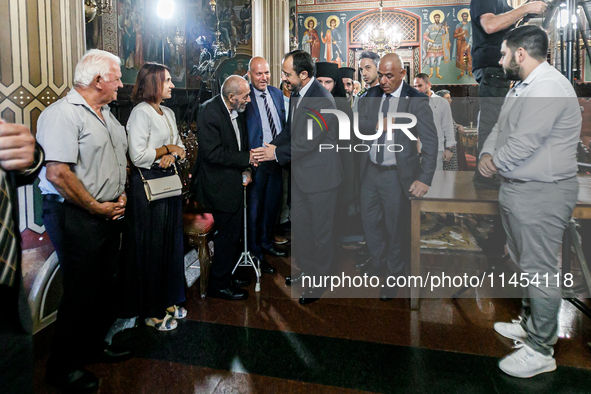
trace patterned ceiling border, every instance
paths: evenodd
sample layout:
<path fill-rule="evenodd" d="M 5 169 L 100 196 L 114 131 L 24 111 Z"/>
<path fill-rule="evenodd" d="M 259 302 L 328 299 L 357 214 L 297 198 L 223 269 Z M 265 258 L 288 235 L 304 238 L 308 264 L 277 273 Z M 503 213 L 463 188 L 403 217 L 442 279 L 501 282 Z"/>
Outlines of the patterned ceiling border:
<path fill-rule="evenodd" d="M 379 6 L 379 2 L 359 2 L 355 0 L 355 2 L 337 3 L 326 3 L 313 5 L 311 1 L 307 0 L 298 0 L 297 13 L 316 12 L 324 12 L 348 10 L 356 10 L 377 9 Z M 449 0 L 431 0 L 427 5 L 425 0 L 403 0 L 399 1 L 384 1 L 384 8 L 395 7 L 395 8 L 406 7 L 416 7 L 427 6 L 431 7 L 436 6 L 452 6 L 462 4 L 469 4 L 471 0 L 459 0 L 452 2 Z M 321 0 L 316 0 L 318 4 Z"/>

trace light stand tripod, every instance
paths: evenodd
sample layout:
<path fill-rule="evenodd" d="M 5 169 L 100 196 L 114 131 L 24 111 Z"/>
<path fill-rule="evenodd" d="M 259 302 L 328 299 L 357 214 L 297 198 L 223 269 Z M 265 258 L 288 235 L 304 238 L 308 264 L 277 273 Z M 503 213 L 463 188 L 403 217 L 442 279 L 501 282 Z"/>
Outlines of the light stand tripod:
<path fill-rule="evenodd" d="M 554 46 L 560 48 L 560 54 L 556 53 L 555 65 L 556 67 L 556 59 L 560 59 L 560 69 L 570 82 L 574 84 L 575 76 L 573 71 L 575 67 L 580 71 L 580 43 L 582 42 L 589 60 L 591 63 L 591 49 L 586 34 L 585 25 L 582 19 L 577 16 L 578 11 L 583 15 L 587 22 L 587 26 L 591 26 L 591 1 L 587 0 L 553 0 L 548 2 L 548 7 L 544 15 L 544 19 L 542 23 L 542 28 L 549 31 L 553 28 L 558 36 L 560 37 L 560 41 L 555 40 Z M 529 14 L 522 22 L 526 23 L 530 18 Z"/>
<path fill-rule="evenodd" d="M 256 278 L 255 292 L 260 292 L 260 275 L 261 277 L 260 261 L 257 257 L 253 257 L 248 250 L 247 235 L 247 211 L 246 186 L 244 186 L 244 203 L 243 207 L 244 211 L 244 249 L 237 263 L 232 271 L 232 275 L 239 266 L 251 266 L 255 270 Z M 243 183 L 246 183 L 246 181 L 243 177 Z M 254 260 L 256 260 L 256 266 L 255 264 Z"/>

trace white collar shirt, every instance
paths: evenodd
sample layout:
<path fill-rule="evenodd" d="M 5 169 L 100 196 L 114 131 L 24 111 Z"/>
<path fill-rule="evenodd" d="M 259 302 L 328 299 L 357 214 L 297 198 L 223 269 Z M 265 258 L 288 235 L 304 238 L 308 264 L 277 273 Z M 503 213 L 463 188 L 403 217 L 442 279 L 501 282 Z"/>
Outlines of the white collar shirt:
<path fill-rule="evenodd" d="M 577 172 L 576 149 L 580 136 L 582 118 L 577 96 L 572 86 L 562 74 L 545 61 L 534 69 L 523 82 L 516 84 L 507 94 L 497 122 L 482 149 L 483 154 L 491 154 L 501 176 L 512 179 L 528 181 L 553 182 L 575 176 Z"/>
<path fill-rule="evenodd" d="M 235 133 L 239 150 L 240 151 L 242 150 L 241 143 L 240 130 L 237 121 L 238 116 L 238 112 L 235 110 L 230 111 L 224 99 L 222 97 L 222 100 L 227 111 L 230 116 L 231 120 Z"/>
<path fill-rule="evenodd" d="M 301 98 L 305 97 L 306 94 L 310 88 L 315 78 L 316 77 L 312 77 L 308 83 L 304 86 L 301 89 L 298 93 L 299 93 L 298 102 L 296 105 L 296 109 L 298 107 L 301 101 Z"/>
<path fill-rule="evenodd" d="M 431 95 L 429 99 L 429 103 L 433 113 L 433 118 L 437 132 L 438 138 L 438 151 L 443 152 L 447 148 L 451 149 L 456 145 L 451 107 L 446 99 L 431 92 Z"/>
<path fill-rule="evenodd" d="M 101 107 L 102 120 L 76 89 L 71 89 L 65 97 L 57 101 L 45 109 L 39 118 L 36 138 L 45 151 L 45 160 L 71 164 L 73 172 L 93 198 L 100 202 L 114 201 L 124 192 L 127 175 L 127 157 L 128 145 L 127 136 L 124 128 L 110 111 L 109 105 Z M 46 167 L 39 173 L 41 194 L 60 194 L 46 178 Z"/>
<path fill-rule="evenodd" d="M 371 145 L 371 148 L 369 152 L 370 156 L 370 160 L 374 163 L 378 164 L 377 159 L 378 149 L 384 149 L 384 160 L 380 165 L 387 166 L 396 165 L 396 157 L 393 144 L 395 144 L 394 133 L 391 133 L 393 140 L 389 140 L 387 135 L 385 142 L 385 146 L 378 146 L 378 140 L 374 140 Z M 391 94 L 392 98 L 390 99 L 388 112 L 397 112 L 398 104 L 403 85 L 402 81 L 396 91 Z M 380 102 L 379 107 L 381 111 L 385 99 L 386 101 L 387 94 L 384 93 Z M 383 119 L 380 116 L 379 119 Z M 386 130 L 383 131 L 385 134 Z"/>
<path fill-rule="evenodd" d="M 256 104 L 258 108 L 260 116 L 262 130 L 263 132 L 263 142 L 270 143 L 273 139 L 271 128 L 267 114 L 264 101 L 266 100 L 261 95 L 266 93 L 266 99 L 271 114 L 276 128 L 276 135 L 278 135 L 282 132 L 280 117 L 269 90 L 267 89 L 261 91 L 253 87 L 254 93 L 256 100 Z M 256 148 L 255 146 L 250 148 Z"/>

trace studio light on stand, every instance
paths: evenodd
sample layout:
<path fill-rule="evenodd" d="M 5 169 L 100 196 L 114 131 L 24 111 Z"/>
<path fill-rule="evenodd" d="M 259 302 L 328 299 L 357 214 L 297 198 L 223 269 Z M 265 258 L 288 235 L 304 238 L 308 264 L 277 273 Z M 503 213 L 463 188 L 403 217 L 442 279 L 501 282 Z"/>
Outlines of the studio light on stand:
<path fill-rule="evenodd" d="M 161 37 L 162 49 L 162 64 L 164 64 L 164 58 L 165 28 L 164 30 L 165 21 L 173 17 L 174 11 L 174 5 L 175 5 L 173 0 L 160 0 L 157 6 L 156 10 L 158 17 L 162 19 L 162 33 Z"/>
<path fill-rule="evenodd" d="M 235 55 L 235 48 L 227 47 L 221 39 L 220 24 L 216 2 L 215 0 L 210 0 L 209 5 L 212 12 L 216 17 L 216 23 L 215 40 L 209 45 L 205 36 L 201 36 L 196 39 L 196 43 L 202 47 L 198 66 L 194 64 L 189 74 L 201 76 L 206 82 L 213 94 L 217 94 L 219 86 L 215 79 L 215 72 L 222 58 L 233 58 Z"/>

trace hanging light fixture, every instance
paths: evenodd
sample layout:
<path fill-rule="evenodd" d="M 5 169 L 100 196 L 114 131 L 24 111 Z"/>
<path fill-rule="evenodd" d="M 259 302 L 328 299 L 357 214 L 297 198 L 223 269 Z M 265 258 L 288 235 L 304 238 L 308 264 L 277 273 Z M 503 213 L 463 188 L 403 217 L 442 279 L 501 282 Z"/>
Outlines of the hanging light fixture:
<path fill-rule="evenodd" d="M 383 21 L 383 0 L 380 0 L 379 10 L 380 14 L 379 24 L 375 29 L 373 25 L 368 26 L 367 30 L 361 35 L 362 45 L 363 49 L 377 53 L 381 57 L 387 53 L 396 51 L 401 46 L 403 33 L 399 32 L 397 26 L 392 26 L 386 25 Z"/>
<path fill-rule="evenodd" d="M 87 17 L 87 22 L 89 22 L 88 17 L 89 14 L 92 15 L 91 21 L 95 15 L 100 16 L 104 14 L 110 14 L 113 9 L 113 0 L 84 0 L 85 8 L 85 13 Z"/>

